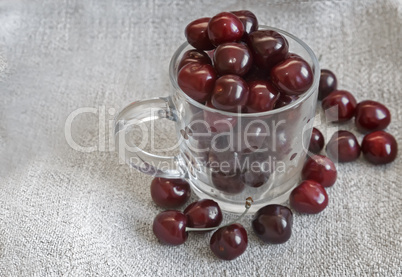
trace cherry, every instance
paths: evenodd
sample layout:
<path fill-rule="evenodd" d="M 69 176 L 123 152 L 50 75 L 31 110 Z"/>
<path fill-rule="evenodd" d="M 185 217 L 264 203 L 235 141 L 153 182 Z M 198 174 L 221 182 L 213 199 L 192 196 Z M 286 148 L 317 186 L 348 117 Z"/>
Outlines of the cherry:
<path fill-rule="evenodd" d="M 337 176 L 337 172 L 336 168 L 334 164 L 328 157 L 321 155 L 315 155 L 306 161 L 302 170 L 302 180 L 313 180 L 319 183 L 325 187 L 329 187 L 333 185 L 336 181 Z"/>
<path fill-rule="evenodd" d="M 163 243 L 173 245 L 179 245 L 184 243 L 187 239 L 188 235 L 186 231 L 187 221 L 187 217 L 182 213 L 178 211 L 169 210 L 159 213 L 155 218 L 153 224 L 153 231 L 156 237 Z"/>
<path fill-rule="evenodd" d="M 252 152 L 256 150 L 261 148 L 263 144 L 270 132 L 269 126 L 262 120 L 258 118 L 242 118 L 238 123 L 235 128 L 232 136 L 229 137 L 233 140 L 229 141 L 231 148 L 232 149 L 239 152 L 243 152 L 248 151 Z"/>
<path fill-rule="evenodd" d="M 391 115 L 389 110 L 382 104 L 378 102 L 370 100 L 360 102 L 356 107 L 355 118 L 355 123 L 358 130 L 364 132 L 381 130 L 386 128 L 390 123 L 391 119 Z"/>
<path fill-rule="evenodd" d="M 307 91 L 311 86 L 313 82 L 313 73 L 310 66 L 307 62 L 300 58 L 287 58 L 287 59 L 279 63 L 272 68 L 271 73 L 271 78 L 273 83 L 277 87 L 283 92 L 290 95 L 299 95 Z"/>
<path fill-rule="evenodd" d="M 204 116 L 205 122 L 209 125 L 212 132 L 216 132 L 219 133 L 229 131 L 233 129 L 237 122 L 237 117 L 235 116 L 230 116 L 224 115 L 218 112 L 219 111 L 213 112 L 204 110 Z M 218 110 L 211 102 L 209 99 L 205 104 L 205 106 Z"/>
<path fill-rule="evenodd" d="M 326 114 L 327 119 L 332 122 L 344 122 L 350 120 L 354 116 L 355 112 L 356 104 L 356 100 L 353 95 L 349 92 L 344 90 L 335 90 L 322 100 L 322 107 Z"/>
<path fill-rule="evenodd" d="M 221 75 L 230 74 L 235 74 L 241 76 L 245 75 L 250 69 L 252 65 L 252 55 L 249 49 L 246 45 L 242 43 L 231 42 L 219 45 L 214 52 L 213 60 L 216 71 Z"/>
<path fill-rule="evenodd" d="M 297 100 L 298 98 L 298 96 L 293 95 L 289 95 L 282 93 L 280 93 L 280 95 L 276 103 L 274 108 L 277 109 L 285 106 Z"/>
<path fill-rule="evenodd" d="M 248 244 L 248 239 L 247 232 L 241 224 L 235 223 L 230 225 L 219 228 L 212 236 L 210 242 L 210 248 L 215 255 L 219 258 L 225 260 L 232 260 L 238 257 L 245 252 Z"/>
<path fill-rule="evenodd" d="M 390 134 L 386 132 L 382 131 L 375 131 L 375 132 L 368 134 L 363 138 L 361 150 L 362 150 L 364 158 L 369 162 L 373 164 L 384 164 L 389 163 L 395 160 L 397 156 L 398 148 L 397 142 L 394 137 Z"/>
<path fill-rule="evenodd" d="M 194 62 L 202 64 L 212 64 L 212 62 L 208 55 L 204 52 L 199 50 L 193 49 L 191 50 L 189 50 L 184 53 L 178 66 L 178 70 L 180 70 L 184 65 Z"/>
<path fill-rule="evenodd" d="M 181 179 L 154 178 L 151 183 L 150 189 L 151 191 L 151 196 L 153 200 L 158 206 L 166 208 L 175 208 L 181 206 L 186 203 L 189 198 L 191 193 L 190 186 L 187 182 Z"/>
<path fill-rule="evenodd" d="M 211 169 L 213 171 L 224 173 L 224 174 L 229 175 L 235 173 L 235 172 L 238 168 L 239 157 L 237 152 L 233 151 L 229 149 L 222 150 L 220 149 L 213 149 L 216 147 L 211 147 L 209 154 L 209 158 L 208 165 Z"/>
<path fill-rule="evenodd" d="M 332 160 L 340 162 L 350 162 L 356 160 L 360 155 L 361 150 L 358 142 L 354 134 L 349 131 L 342 130 L 335 132 L 327 144 L 326 149 L 327 154 Z"/>
<path fill-rule="evenodd" d="M 318 99 L 321 100 L 325 98 L 327 96 L 333 91 L 337 89 L 337 79 L 334 73 L 331 71 L 327 69 L 322 69 L 320 73 L 319 89 L 318 94 Z"/>
<path fill-rule="evenodd" d="M 220 170 L 214 170 L 211 174 L 211 181 L 214 186 L 219 190 L 226 193 L 231 194 L 236 194 L 241 193 L 244 189 L 245 185 L 242 180 L 241 177 L 241 172 L 238 170 L 233 173 L 227 173 Z"/>
<path fill-rule="evenodd" d="M 324 210 L 328 204 L 328 196 L 323 186 L 315 181 L 311 180 L 304 180 L 291 192 L 289 200 L 290 204 L 294 210 L 300 213 L 316 214 Z"/>
<path fill-rule="evenodd" d="M 313 128 L 309 146 L 309 151 L 315 154 L 317 154 L 323 149 L 325 142 L 323 134 L 317 129 L 315 128 Z"/>
<path fill-rule="evenodd" d="M 276 102 L 280 96 L 279 93 L 272 83 L 267 81 L 258 80 L 254 81 L 248 83 L 249 89 L 249 93 L 248 102 L 246 106 L 246 112 L 250 113 L 254 113 L 263 112 L 271 110 L 275 107 Z"/>
<path fill-rule="evenodd" d="M 246 10 L 241 10 L 239 11 L 234 11 L 230 12 L 232 13 L 238 17 L 243 24 L 245 34 L 249 34 L 257 30 L 258 30 L 258 21 L 255 15 L 255 14 L 250 11 Z"/>
<path fill-rule="evenodd" d="M 275 65 L 285 59 L 288 53 L 289 47 L 287 39 L 277 32 L 272 30 L 258 30 L 250 34 L 247 42 L 253 54 L 254 60 L 257 66 L 269 70 Z"/>
<path fill-rule="evenodd" d="M 214 49 L 214 45 L 211 42 L 208 36 L 208 26 L 210 19 L 209 17 L 205 17 L 193 21 L 186 26 L 185 31 L 185 35 L 189 44 L 193 46 L 195 48 L 201 50 L 209 50 Z"/>
<path fill-rule="evenodd" d="M 236 75 L 224 75 L 216 80 L 215 85 L 213 89 L 211 100 L 211 104 L 215 107 L 220 110 L 231 112 L 241 112 L 247 103 L 249 93 L 249 89 L 247 83 L 240 77 Z"/>
<path fill-rule="evenodd" d="M 187 95 L 193 99 L 198 102 L 203 103 L 209 98 L 212 91 L 214 87 L 216 78 L 216 74 L 212 65 L 206 64 L 194 63 L 190 63 L 183 66 L 180 70 L 177 77 L 177 81 L 179 86 Z"/>
<path fill-rule="evenodd" d="M 254 217 L 252 221 L 252 227 L 256 235 L 262 240 L 267 243 L 277 244 L 286 242 L 291 236 L 292 227 L 293 223 L 293 215 L 292 211 L 288 208 L 284 206 L 274 204 L 265 206 L 258 210 Z"/>
<path fill-rule="evenodd" d="M 210 199 L 202 199 L 192 203 L 185 209 L 183 213 L 187 216 L 187 226 L 194 228 L 203 228 L 216 227 L 220 225 L 222 221 L 222 213 L 218 203 Z"/>
<path fill-rule="evenodd" d="M 267 151 L 262 151 L 254 152 L 251 150 L 245 149 L 241 154 L 239 159 L 240 161 L 239 169 L 241 172 L 241 179 L 244 184 L 250 187 L 254 187 L 255 188 L 259 187 L 263 185 L 268 181 L 273 170 L 271 163 L 268 162 L 269 155 Z"/>
<path fill-rule="evenodd" d="M 223 12 L 216 15 L 210 19 L 208 26 L 208 34 L 209 38 L 213 45 L 217 46 L 223 43 L 239 41 L 242 37 L 244 32 L 244 27 L 242 21 L 235 15 L 231 13 L 227 12 Z"/>

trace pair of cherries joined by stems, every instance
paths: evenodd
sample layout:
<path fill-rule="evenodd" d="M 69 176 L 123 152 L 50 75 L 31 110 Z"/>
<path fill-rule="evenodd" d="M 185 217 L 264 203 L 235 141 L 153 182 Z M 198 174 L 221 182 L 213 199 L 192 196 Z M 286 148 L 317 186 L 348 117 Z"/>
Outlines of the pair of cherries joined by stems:
<path fill-rule="evenodd" d="M 215 231 L 211 237 L 210 242 L 210 250 L 219 258 L 225 260 L 232 260 L 244 253 L 248 245 L 248 236 L 246 230 L 241 224 L 237 223 L 247 212 L 251 206 L 253 201 L 251 197 L 246 199 L 245 210 L 238 218 L 233 221 L 220 227 L 223 218 L 221 210 L 219 206 L 215 201 L 208 199 L 202 199 L 192 203 L 185 208 L 183 212 L 176 210 L 167 210 L 160 213 L 155 217 L 153 224 L 153 232 L 160 242 L 170 245 L 179 245 L 184 243 L 188 237 L 188 232 L 195 231 L 200 232 Z M 252 222 L 252 226 L 255 234 L 265 242 L 270 243 L 283 243 L 290 239 L 293 221 L 293 213 L 289 208 L 279 205 L 269 205 L 262 208 L 255 214 Z M 163 207 L 176 208 L 184 204 L 184 199 L 188 200 L 190 193 L 190 186 L 184 181 L 180 179 L 175 179 L 155 178 L 151 184 L 151 196 L 155 203 Z"/>

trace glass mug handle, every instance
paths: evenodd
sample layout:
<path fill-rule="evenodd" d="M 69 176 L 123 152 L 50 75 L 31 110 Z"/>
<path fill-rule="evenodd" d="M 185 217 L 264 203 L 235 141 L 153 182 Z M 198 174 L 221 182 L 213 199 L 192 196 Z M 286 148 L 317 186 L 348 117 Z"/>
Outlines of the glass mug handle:
<path fill-rule="evenodd" d="M 170 97 L 152 98 L 151 99 L 134 102 L 124 108 L 115 118 L 115 140 L 118 147 L 119 157 L 129 165 L 141 172 L 157 177 L 172 178 L 185 178 L 185 171 L 180 168 L 180 156 L 161 156 L 152 154 L 145 151 L 137 145 L 132 145 L 128 146 L 126 142 L 126 135 L 136 126 L 140 127 L 143 123 L 155 120 L 166 119 L 176 121 L 174 116 L 175 110 L 172 106 L 172 102 Z"/>

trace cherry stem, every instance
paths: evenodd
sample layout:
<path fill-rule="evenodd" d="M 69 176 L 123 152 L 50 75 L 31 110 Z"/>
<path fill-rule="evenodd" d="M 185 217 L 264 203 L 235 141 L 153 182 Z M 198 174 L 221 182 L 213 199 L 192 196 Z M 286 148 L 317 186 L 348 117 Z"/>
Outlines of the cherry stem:
<path fill-rule="evenodd" d="M 250 208 L 253 201 L 254 200 L 250 197 L 249 196 L 246 200 L 245 206 L 245 210 L 240 216 L 233 220 L 221 226 L 206 228 L 196 228 L 186 227 L 185 230 L 186 232 L 191 231 L 212 231 L 218 229 L 222 227 L 228 226 L 237 222 L 243 218 L 247 213 Z"/>

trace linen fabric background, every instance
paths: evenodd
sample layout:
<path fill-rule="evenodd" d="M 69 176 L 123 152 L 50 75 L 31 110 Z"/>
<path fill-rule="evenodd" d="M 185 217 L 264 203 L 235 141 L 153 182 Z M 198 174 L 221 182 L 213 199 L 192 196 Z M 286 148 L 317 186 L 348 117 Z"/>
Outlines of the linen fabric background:
<path fill-rule="evenodd" d="M 176 48 L 185 40 L 184 28 L 191 20 L 225 11 L 247 9 L 256 13 L 260 23 L 286 30 L 304 40 L 321 59 L 320 64 L 336 73 L 339 88 L 351 91 L 358 100 L 373 99 L 385 103 L 392 113 L 392 123 L 387 129 L 402 146 L 402 93 L 402 2 L 397 0 L 371 1 L 212 1 L 58 0 L 1 0 L 0 6 L 0 276 L 402 276 L 402 189 L 401 180 L 402 162 L 400 156 L 390 165 L 372 166 L 362 158 L 353 163 L 337 165 L 339 175 L 337 183 L 327 190 L 331 201 L 326 210 L 315 216 L 295 214 L 292 238 L 287 243 L 280 245 L 265 245 L 253 234 L 250 223 L 251 215 L 241 220 L 249 235 L 249 246 L 245 253 L 234 261 L 219 261 L 209 249 L 210 234 L 191 234 L 184 245 L 173 247 L 161 245 L 152 233 L 152 220 L 161 209 L 152 202 L 148 186 L 153 178 L 140 173 L 121 163 L 113 150 L 112 121 L 117 111 L 132 101 L 169 95 L 168 63 Z M 173 124 L 159 124 L 155 145 L 157 149 L 174 145 Z M 336 128 L 351 130 L 362 139 L 351 122 L 340 126 L 327 124 L 319 115 L 315 123 L 328 139 Z M 224 214 L 224 222 L 234 218 L 232 214 Z M 84 147 L 92 152 L 80 151 L 77 145 Z"/>

